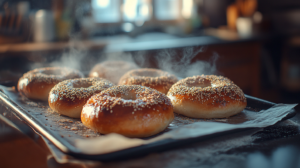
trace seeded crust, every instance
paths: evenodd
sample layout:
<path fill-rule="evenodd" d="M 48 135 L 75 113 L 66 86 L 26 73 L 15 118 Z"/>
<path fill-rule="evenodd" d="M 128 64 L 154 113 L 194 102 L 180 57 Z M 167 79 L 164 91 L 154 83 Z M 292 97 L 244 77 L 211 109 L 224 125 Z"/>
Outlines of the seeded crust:
<path fill-rule="evenodd" d="M 121 61 L 106 61 L 95 65 L 90 72 L 89 76 L 92 77 L 97 77 L 104 78 L 110 81 L 115 84 L 118 84 L 120 78 L 127 72 L 134 69 L 138 69 L 139 67 L 133 63 L 129 62 Z"/>
<path fill-rule="evenodd" d="M 59 83 L 52 88 L 49 94 L 48 102 L 51 109 L 52 109 L 58 113 L 74 118 L 80 118 L 80 114 L 83 106 L 92 95 L 99 93 L 113 85 L 111 82 L 105 79 L 99 78 L 80 78 L 76 79 L 66 80 L 64 81 Z M 79 86 L 90 86 L 86 88 Z M 77 84 L 78 88 L 74 88 Z"/>
<path fill-rule="evenodd" d="M 186 78 L 179 81 L 171 87 L 167 95 L 171 100 L 174 107 L 174 112 L 190 117 L 197 118 L 222 118 L 231 116 L 236 114 L 240 112 L 245 108 L 247 104 L 246 99 L 242 90 L 229 79 L 221 76 L 209 75 L 203 75 L 199 76 L 195 76 Z"/>
<path fill-rule="evenodd" d="M 119 82 L 119 85 L 140 85 L 149 87 L 157 90 L 165 94 L 167 94 L 167 93 L 172 85 L 178 81 L 177 77 L 164 71 L 156 69 L 144 68 L 143 69 L 133 70 L 130 71 L 123 75 Z"/>
<path fill-rule="evenodd" d="M 164 130 L 174 119 L 173 107 L 169 98 L 165 95 L 153 89 L 147 87 L 135 85 L 131 85 L 129 86 L 114 86 L 102 92 L 91 97 L 84 106 L 81 115 L 81 120 L 84 125 L 94 130 L 103 134 L 114 133 L 118 133 L 128 137 L 147 137 L 158 133 Z"/>
<path fill-rule="evenodd" d="M 50 90 L 58 83 L 64 80 L 83 77 L 82 73 L 76 70 L 68 68 L 58 67 L 48 67 L 44 68 L 40 68 L 32 70 L 26 73 L 19 79 L 17 87 L 19 92 L 31 99 L 33 99 L 47 101 Z M 59 74 L 54 74 L 57 73 Z"/>

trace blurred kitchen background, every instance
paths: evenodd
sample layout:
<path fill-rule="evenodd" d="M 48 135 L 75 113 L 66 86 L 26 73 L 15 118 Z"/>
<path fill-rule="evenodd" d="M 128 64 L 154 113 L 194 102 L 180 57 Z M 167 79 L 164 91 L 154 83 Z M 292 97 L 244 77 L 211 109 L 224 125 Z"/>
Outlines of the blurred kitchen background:
<path fill-rule="evenodd" d="M 203 73 L 224 75 L 234 81 L 247 94 L 278 103 L 300 103 L 300 1 L 291 0 L 139 0 L 5 0 L 0 0 L 0 84 L 9 86 L 15 85 L 21 75 L 31 69 L 44 66 L 62 65 L 75 67 L 87 73 L 98 62 L 105 59 L 130 59 L 141 67 L 166 68 L 165 64 L 161 64 L 161 60 L 170 62 L 172 71 L 181 77 Z M 196 71 L 181 73 L 182 69 L 173 67 L 183 62 L 184 67 L 194 67 Z"/>

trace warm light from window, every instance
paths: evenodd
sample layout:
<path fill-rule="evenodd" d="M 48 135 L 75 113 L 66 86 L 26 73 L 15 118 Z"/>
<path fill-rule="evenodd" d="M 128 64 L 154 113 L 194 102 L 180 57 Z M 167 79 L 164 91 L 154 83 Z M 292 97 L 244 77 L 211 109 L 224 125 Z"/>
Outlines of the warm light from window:
<path fill-rule="evenodd" d="M 123 10 L 124 20 L 127 21 L 142 21 L 149 20 L 150 16 L 150 5 L 149 0 L 123 0 Z"/>
<path fill-rule="evenodd" d="M 96 0 L 97 7 L 98 6 L 102 8 L 106 8 L 105 7 L 109 6 L 110 2 L 110 0 Z"/>
<path fill-rule="evenodd" d="M 144 4 L 141 5 L 140 8 L 141 15 L 144 17 L 149 17 L 150 13 L 149 9 L 149 5 L 144 3 Z"/>
<path fill-rule="evenodd" d="M 192 14 L 193 8 L 193 0 L 182 0 L 182 12 L 181 12 L 183 17 L 186 19 L 190 18 Z"/>
<path fill-rule="evenodd" d="M 137 10 L 138 0 L 124 0 L 123 8 L 124 16 L 125 20 L 130 20 L 130 21 L 135 19 L 137 15 Z"/>
<path fill-rule="evenodd" d="M 114 23 L 122 21 L 123 22 L 130 22 L 135 23 L 136 26 L 142 26 L 145 22 L 150 20 L 153 12 L 157 20 L 177 20 L 181 18 L 181 16 L 184 18 L 191 18 L 193 10 L 194 0 L 91 0 L 93 18 L 96 23 Z M 153 1 L 154 6 L 151 5 Z"/>

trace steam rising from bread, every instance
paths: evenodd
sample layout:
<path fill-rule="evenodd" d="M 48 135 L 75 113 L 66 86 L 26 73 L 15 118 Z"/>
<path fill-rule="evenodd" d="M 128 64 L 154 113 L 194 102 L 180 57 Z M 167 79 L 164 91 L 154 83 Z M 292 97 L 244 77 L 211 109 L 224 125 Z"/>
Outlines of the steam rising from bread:
<path fill-rule="evenodd" d="M 51 55 L 55 57 L 48 56 L 44 56 L 42 57 L 43 59 L 41 63 L 36 63 L 32 64 L 30 68 L 33 69 L 44 67 L 66 67 L 79 70 L 83 70 L 84 68 L 82 67 L 86 66 L 83 61 L 86 57 L 87 59 L 88 50 L 82 42 L 78 40 L 71 40 L 68 44 L 68 50 L 64 51 L 61 56 L 57 59 L 53 61 L 51 61 L 51 59 L 56 58 L 57 55 Z"/>
<path fill-rule="evenodd" d="M 213 53 L 209 61 L 197 60 L 193 58 L 205 51 L 206 47 L 188 47 L 181 49 L 171 49 L 159 50 L 154 54 L 149 56 L 148 51 L 141 51 L 132 53 L 130 52 L 105 52 L 94 53 L 93 52 L 94 56 L 90 56 L 90 52 L 81 41 L 77 40 L 72 40 L 69 44 L 69 50 L 63 53 L 59 60 L 54 61 L 46 63 L 37 63 L 31 66 L 32 69 L 49 66 L 52 67 L 67 67 L 80 70 L 87 74 L 92 69 L 95 64 L 105 61 L 110 60 L 125 61 L 134 63 L 142 67 L 152 68 L 151 62 L 156 62 L 159 69 L 163 70 L 182 78 L 190 76 L 205 74 L 206 75 L 217 74 L 216 62 L 219 56 L 217 53 Z"/>
<path fill-rule="evenodd" d="M 166 50 L 164 50 L 158 53 L 155 58 L 159 64 L 158 64 L 160 69 L 170 72 L 179 77 L 185 77 L 204 74 L 208 75 L 217 73 L 216 64 L 216 62 L 219 56 L 216 52 L 211 57 L 210 61 L 196 60 L 198 61 L 192 62 L 192 59 L 196 57 L 201 52 L 205 51 L 205 47 L 201 47 L 200 49 L 196 49 L 195 47 L 188 47 L 183 49 L 182 50 L 182 55 L 174 50 L 170 49 Z"/>
<path fill-rule="evenodd" d="M 77 41 L 71 41 L 69 44 L 69 51 L 63 53 L 61 58 L 59 59 L 61 60 L 55 61 L 50 63 L 50 66 L 67 67 L 75 69 L 82 70 L 82 61 L 85 57 L 86 58 L 88 50 L 87 49 L 82 43 L 82 42 L 75 40 Z"/>
<path fill-rule="evenodd" d="M 216 65 L 216 62 L 219 57 L 218 53 L 213 53 L 209 61 L 197 60 L 193 62 L 193 60 L 197 55 L 206 50 L 206 47 L 187 47 L 182 49 L 178 53 L 178 50 L 171 49 L 159 50 L 156 54 L 152 55 L 148 59 L 149 55 L 146 51 L 140 51 L 135 53 L 134 56 L 130 53 L 126 52 L 110 53 L 105 53 L 105 59 L 110 60 L 122 60 L 136 63 L 142 67 L 151 67 L 150 59 L 154 59 L 159 69 L 166 71 L 175 75 L 182 78 L 190 76 L 199 75 L 203 74 L 208 75 L 216 74 L 218 73 Z"/>

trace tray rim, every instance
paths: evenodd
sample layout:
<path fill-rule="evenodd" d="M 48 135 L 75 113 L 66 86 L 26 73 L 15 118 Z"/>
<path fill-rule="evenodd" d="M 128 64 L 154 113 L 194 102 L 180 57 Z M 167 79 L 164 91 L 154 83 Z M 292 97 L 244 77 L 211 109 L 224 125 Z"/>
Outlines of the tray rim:
<path fill-rule="evenodd" d="M 259 129 L 254 127 L 252 128 L 240 128 L 207 135 L 202 136 L 198 137 L 183 139 L 166 139 L 139 146 L 134 147 L 108 153 L 91 155 L 89 154 L 83 154 L 79 149 L 74 146 L 68 141 L 60 136 L 61 135 L 54 133 L 56 132 L 48 131 L 40 122 L 40 121 L 35 119 L 25 112 L 26 110 L 21 107 L 7 96 L 0 89 L 0 100 L 1 100 L 12 109 L 14 115 L 16 115 L 19 120 L 24 120 L 26 124 L 38 134 L 44 137 L 54 144 L 54 146 L 64 153 L 77 158 L 95 160 L 108 161 L 120 159 L 129 158 L 136 155 L 140 156 L 140 154 L 145 154 L 158 151 L 167 149 L 174 145 L 178 146 L 179 145 L 183 145 L 189 143 L 197 142 L 226 134 L 236 133 L 242 131 L 254 129 Z M 252 100 L 267 104 L 267 105 L 272 106 L 276 105 L 276 103 L 254 97 L 253 96 L 245 95 L 246 98 Z M 292 117 L 296 114 L 296 110 L 293 108 L 286 117 L 281 120 L 285 120 Z"/>

